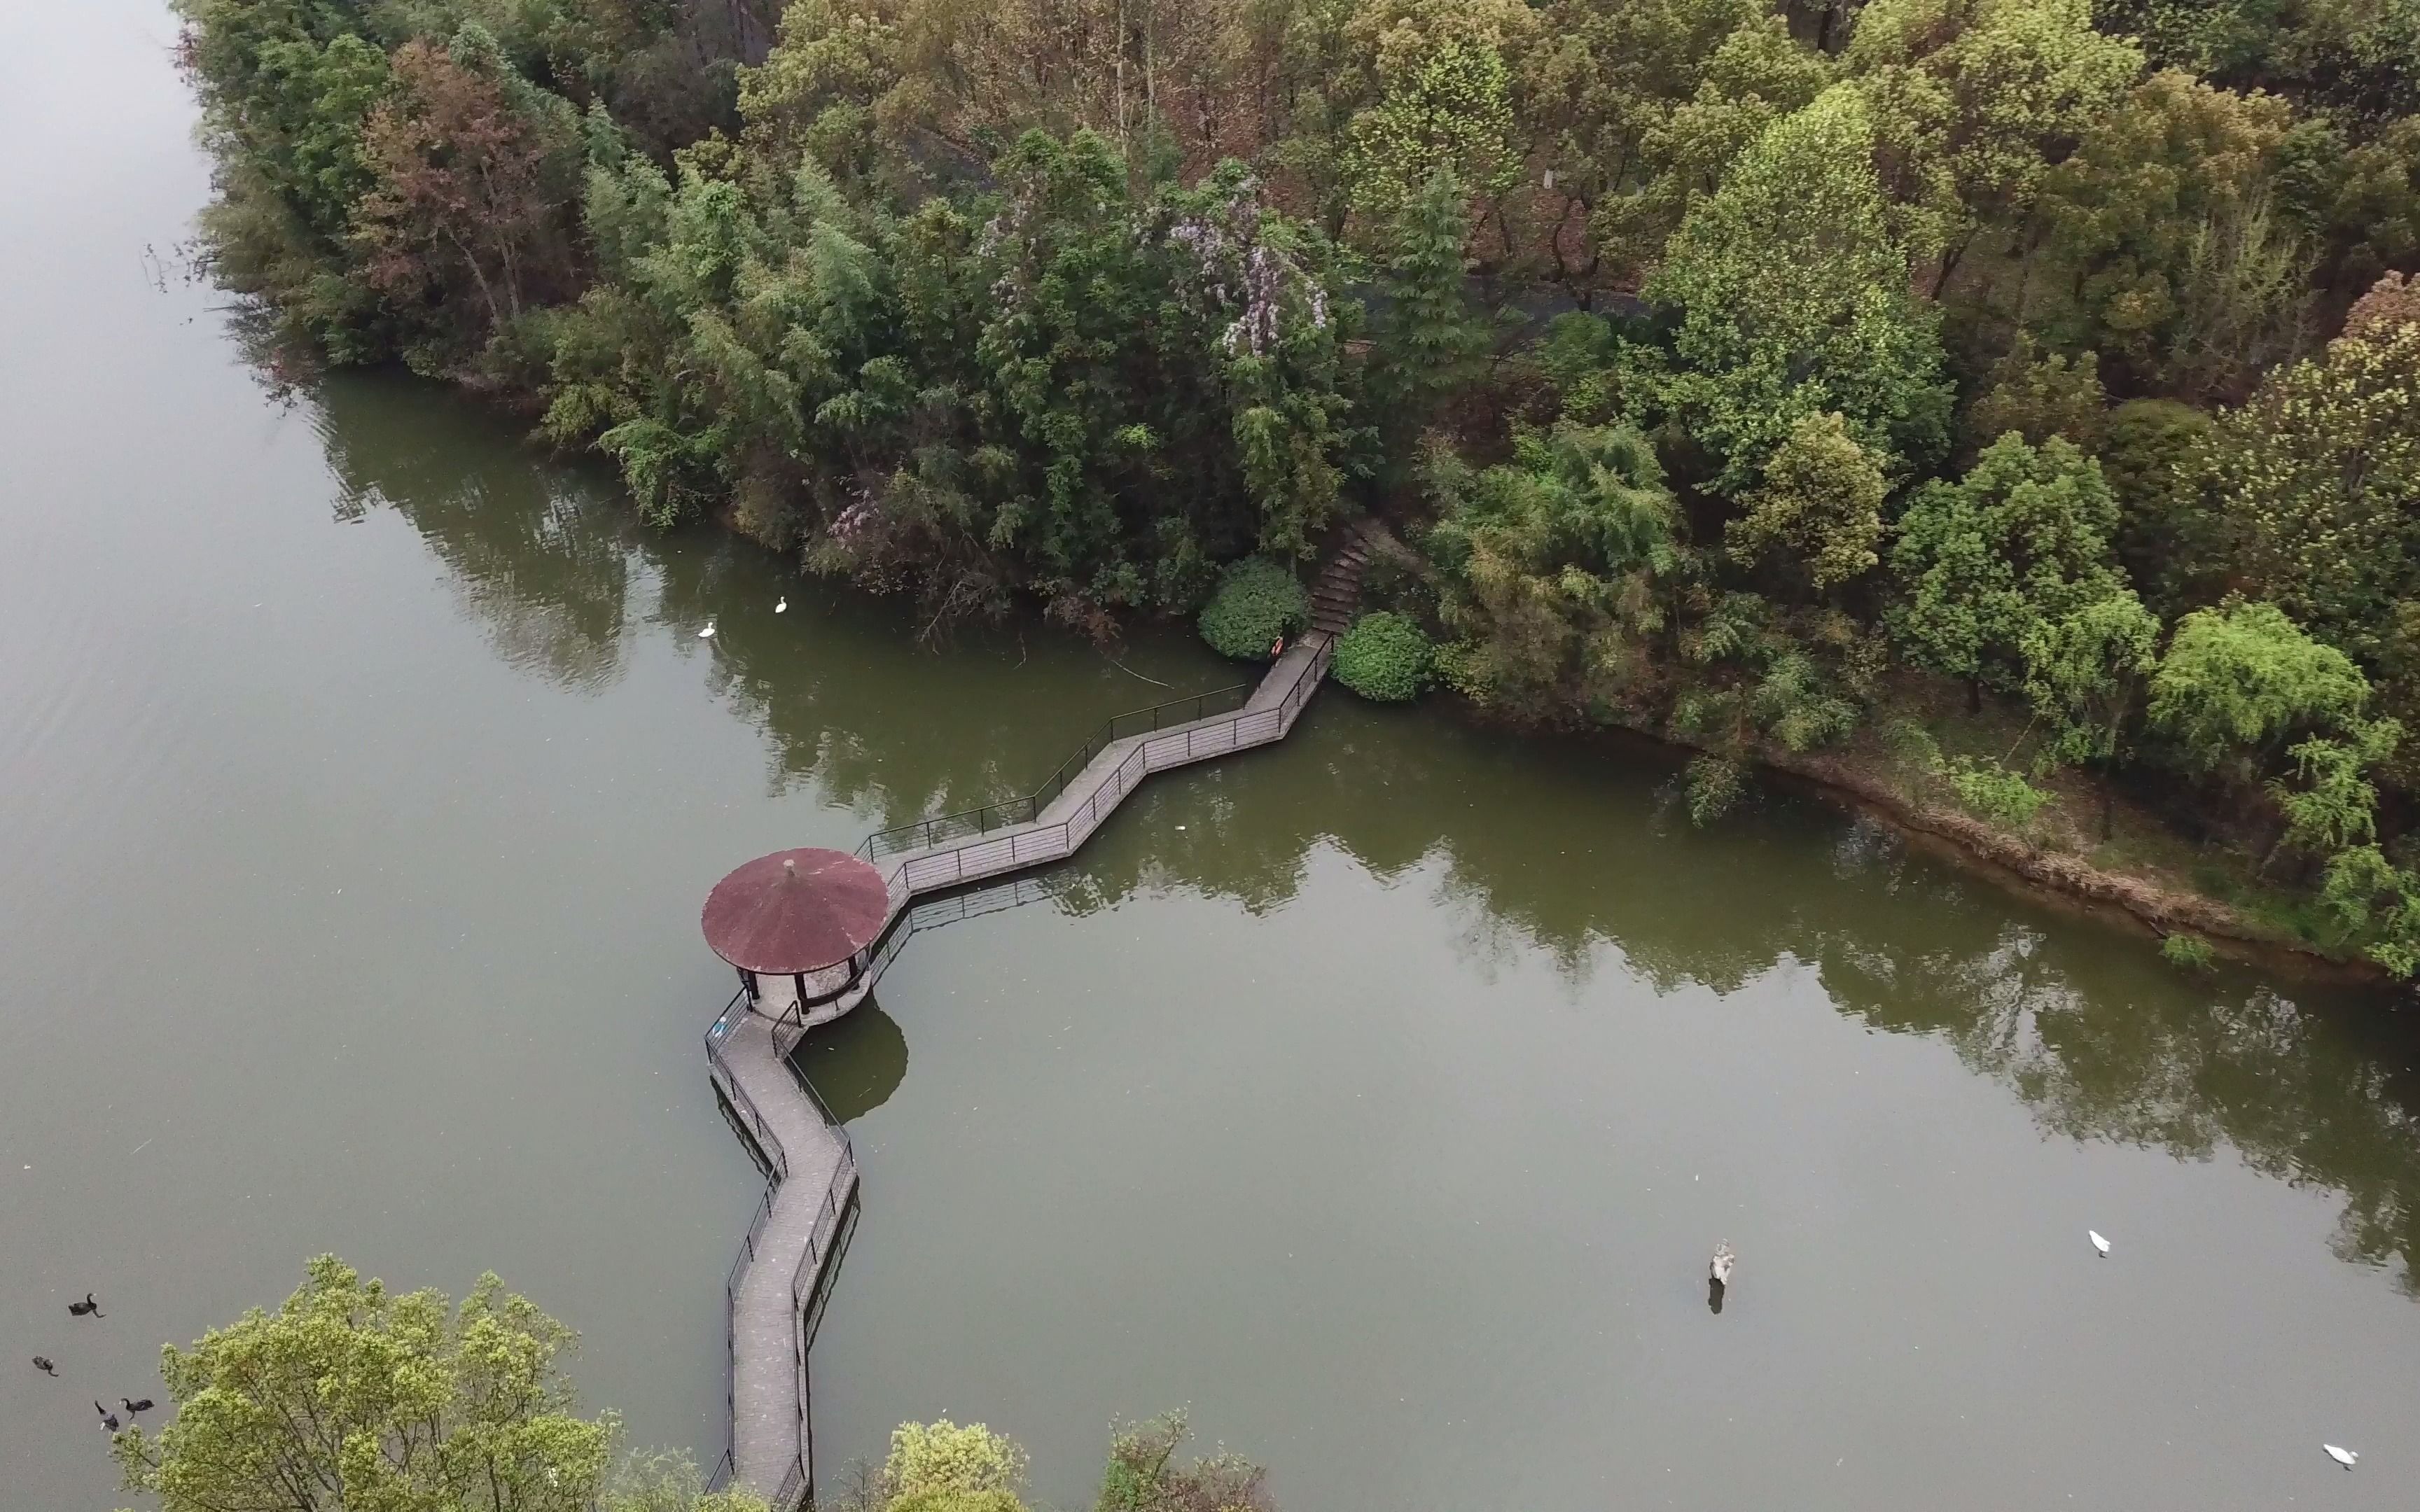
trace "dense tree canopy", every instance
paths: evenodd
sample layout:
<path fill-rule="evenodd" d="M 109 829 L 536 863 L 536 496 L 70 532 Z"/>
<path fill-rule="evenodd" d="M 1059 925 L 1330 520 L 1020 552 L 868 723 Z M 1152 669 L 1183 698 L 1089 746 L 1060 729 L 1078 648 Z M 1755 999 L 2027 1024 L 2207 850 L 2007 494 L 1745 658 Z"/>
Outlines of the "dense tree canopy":
<path fill-rule="evenodd" d="M 271 1315 L 256 1309 L 185 1350 L 166 1348 L 162 1365 L 177 1415 L 155 1435 L 137 1426 L 116 1436 L 115 1447 L 130 1486 L 157 1495 L 166 1512 L 327 1512 L 365 1506 L 473 1512 L 586 1512 L 605 1482 L 613 1421 L 578 1417 L 560 1363 L 572 1335 L 521 1297 L 505 1294 L 494 1275 L 485 1276 L 458 1310 L 433 1290 L 396 1295 L 328 1256 L 311 1261 L 308 1280 Z"/>
<path fill-rule="evenodd" d="M 2274 876 L 2324 887 L 2349 940 L 2394 953 L 2419 808 L 2420 615 L 2420 47 L 2403 6 L 2211 0 L 796 0 L 779 7 L 583 0 L 178 0 L 221 192 L 203 226 L 212 270 L 331 362 L 404 361 L 533 409 L 547 439 L 611 456 L 650 521 L 717 515 L 806 567 L 923 596 L 935 627 L 1026 598 L 1096 636 L 1128 613 L 1194 613 L 1238 558 L 1297 571 L 1342 517 L 1375 513 L 1423 549 L 1384 607 L 1430 639 L 1438 681 L 1525 716 L 1668 729 L 1714 748 L 1703 810 L 1758 748 L 1838 742 L 1889 707 L 2019 715 L 2032 762 L 2148 790 Z M 2359 682 L 2361 700 L 2270 718 L 2264 666 L 2313 696 Z M 2042 779 L 1974 764 L 1970 784 Z"/>

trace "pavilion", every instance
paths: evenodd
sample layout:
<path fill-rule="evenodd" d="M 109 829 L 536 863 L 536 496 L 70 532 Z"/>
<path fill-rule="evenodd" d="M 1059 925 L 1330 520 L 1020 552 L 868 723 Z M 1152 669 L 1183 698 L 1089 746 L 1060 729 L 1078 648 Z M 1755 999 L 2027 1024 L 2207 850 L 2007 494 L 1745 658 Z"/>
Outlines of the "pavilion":
<path fill-rule="evenodd" d="M 749 861 L 730 872 L 710 891 L 701 917 L 706 939 L 715 953 L 737 969 L 752 1010 L 771 1018 L 803 1022 L 814 1009 L 840 998 L 863 980 L 891 911 L 888 884 L 875 865 L 846 852 L 809 847 L 776 852 Z"/>

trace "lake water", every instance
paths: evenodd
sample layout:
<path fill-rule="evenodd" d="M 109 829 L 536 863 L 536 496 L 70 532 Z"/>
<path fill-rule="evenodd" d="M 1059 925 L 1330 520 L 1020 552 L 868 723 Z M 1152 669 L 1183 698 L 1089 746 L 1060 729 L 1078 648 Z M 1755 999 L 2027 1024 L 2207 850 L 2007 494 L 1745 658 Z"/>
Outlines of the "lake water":
<path fill-rule="evenodd" d="M 1772 795 L 1709 832 L 1688 826 L 1658 755 L 1473 732 L 1441 712 L 1379 712 L 1330 688 L 1279 749 L 1155 780 L 1034 903 L 919 936 L 868 1008 L 800 1053 L 859 1143 L 864 1209 L 813 1360 L 819 1460 L 874 1459 L 903 1417 L 985 1419 L 1030 1445 L 1038 1497 L 1084 1504 L 1112 1418 L 1186 1407 L 1201 1434 L 1263 1459 L 1293 1509 L 2409 1507 L 2419 1493 L 2420 1020 L 2391 1001 L 2237 971 L 2180 976 L 2142 938 L 2020 899 L 1807 798 Z M 396 1284 L 461 1290 L 490 1267 L 580 1331 L 583 1394 L 626 1414 L 635 1443 L 721 1447 L 721 1279 L 757 1187 L 707 1088 L 697 1036 L 731 988 L 695 927 L 706 888 L 737 861 L 1025 790 L 1109 713 L 1234 679 L 1183 630 L 1137 634 L 1115 657 L 1031 625 L 922 648 L 911 611 L 828 593 L 709 529 L 660 538 L 635 529 L 606 475 L 531 450 L 513 425 L 409 378 L 358 376 L 273 393 L 221 295 L 178 277 L 173 249 L 209 189 L 159 7 L 101 0 L 0 16 L 0 110 L 20 150 L 0 162 L 0 1450 L 13 1507 L 119 1505 L 89 1398 L 157 1394 L 156 1351 L 288 1291 L 306 1255 L 331 1249 Z M 1702 1265 L 1718 1238 L 1742 1256 L 1727 1306 L 1709 1312 Z M 2366 1451 L 2350 1475 L 2320 1456 L 2323 1439 Z M 89 1288 L 108 1317 L 66 1317 Z"/>

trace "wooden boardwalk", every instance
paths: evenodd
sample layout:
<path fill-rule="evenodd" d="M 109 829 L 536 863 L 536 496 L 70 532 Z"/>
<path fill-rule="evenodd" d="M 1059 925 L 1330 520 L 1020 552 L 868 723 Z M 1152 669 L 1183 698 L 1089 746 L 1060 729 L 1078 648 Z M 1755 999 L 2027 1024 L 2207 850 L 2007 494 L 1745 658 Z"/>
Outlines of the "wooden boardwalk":
<path fill-rule="evenodd" d="M 1315 590 L 1319 625 L 1274 662 L 1240 707 L 1108 741 L 1029 819 L 895 852 L 877 860 L 889 887 L 890 911 L 861 980 L 828 1003 L 775 1020 L 750 1011 L 744 997 L 736 998 L 706 1036 L 710 1073 L 737 1126 L 768 1171 L 768 1188 L 727 1283 L 732 1441 L 713 1483 L 735 1480 L 765 1496 L 777 1512 L 790 1512 L 811 1496 L 813 1461 L 807 1363 L 823 1287 L 853 1213 L 858 1172 L 847 1136 L 792 1068 L 789 1055 L 805 1032 L 861 1005 L 917 928 L 965 917 L 966 909 L 935 909 L 930 897 L 1069 858 L 1149 775 L 1278 741 L 1288 733 L 1324 676 L 1367 548 L 1350 537 L 1343 551 L 1327 564 Z"/>

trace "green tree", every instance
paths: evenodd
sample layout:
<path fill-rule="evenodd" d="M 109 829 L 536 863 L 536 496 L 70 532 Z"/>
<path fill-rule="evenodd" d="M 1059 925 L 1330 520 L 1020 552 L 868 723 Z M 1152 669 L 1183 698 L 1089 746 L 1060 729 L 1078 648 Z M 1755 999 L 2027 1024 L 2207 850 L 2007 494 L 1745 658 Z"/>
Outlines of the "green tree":
<path fill-rule="evenodd" d="M 185 1350 L 164 1349 L 162 1370 L 178 1412 L 157 1434 L 137 1426 L 116 1434 L 113 1445 L 129 1488 L 158 1496 L 164 1512 L 325 1512 L 365 1507 L 438 1512 L 586 1512 L 600 1492 L 614 1420 L 580 1418 L 559 1362 L 574 1336 L 520 1296 L 506 1294 L 495 1275 L 484 1275 L 458 1310 L 432 1289 L 396 1295 L 327 1255 L 309 1262 L 307 1281 L 271 1315 L 256 1309 Z"/>
<path fill-rule="evenodd" d="M 186 26 L 188 71 L 199 86 L 205 104 L 204 138 L 222 158 L 235 160 L 286 209 L 322 255 L 337 254 L 356 204 L 373 183 L 363 151 L 363 127 L 391 83 L 387 57 L 371 40 L 349 31 L 330 31 L 320 8 L 301 3 L 265 4 L 258 0 L 181 0 L 177 8 Z"/>
<path fill-rule="evenodd" d="M 1615 6 L 1597 0 L 1546 0 L 1513 85 L 1519 122 L 1533 140 L 1539 179 L 1531 265 L 1586 302 L 1604 286 L 1626 287 L 1660 259 L 1667 240 L 1694 198 L 1712 193 L 1734 160 L 1773 120 L 1810 102 L 1830 79 L 1826 59 L 1791 39 L 1786 23 L 1759 0 L 1639 0 Z"/>
<path fill-rule="evenodd" d="M 752 149 L 769 162 L 812 161 L 839 182 L 855 185 L 878 180 L 900 165 L 900 154 L 884 151 L 883 106 L 904 84 L 911 62 L 909 39 L 897 21 L 849 0 L 796 0 L 782 8 L 778 39 L 760 65 L 740 72 L 737 101 Z"/>
<path fill-rule="evenodd" d="M 1224 1451 L 1183 1464 L 1175 1457 L 1188 1431 L 1183 1414 L 1172 1413 L 1116 1430 L 1094 1512 L 1274 1512 L 1275 1504 L 1266 1491 L 1264 1471 L 1241 1458 Z"/>
<path fill-rule="evenodd" d="M 2263 766 L 2295 732 L 2342 730 L 2359 723 L 2371 692 L 2366 680 L 2345 654 L 2312 639 L 2273 604 L 2239 603 L 2189 614 L 2180 621 L 2152 679 L 2148 712 L 2150 725 L 2172 740 L 2189 767 L 2207 772 L 2237 759 Z"/>
<path fill-rule="evenodd" d="M 2343 739 L 2315 735 L 2291 748 L 2295 781 L 2274 780 L 2270 788 L 2288 822 L 2283 841 L 2325 856 L 2376 838 L 2377 790 L 2368 774 L 2391 759 L 2402 734 L 2398 721 L 2376 718 L 2352 727 Z"/>
<path fill-rule="evenodd" d="M 298 0 L 180 0 L 181 61 L 203 103 L 201 137 L 216 158 L 217 198 L 200 216 L 202 242 L 216 278 L 228 288 L 265 300 L 287 332 L 316 344 L 338 363 L 372 362 L 389 355 L 394 325 L 374 291 L 362 283 L 348 238 L 355 206 L 375 181 L 365 155 L 364 127 L 391 86 L 387 57 L 372 40 L 332 24 L 332 12 Z"/>
<path fill-rule="evenodd" d="M 2325 874 L 2320 899 L 2349 936 L 2364 940 L 2364 952 L 2397 977 L 2408 979 L 2420 974 L 2420 876 L 2389 861 L 2379 845 L 2366 844 L 2346 848 L 2332 858 Z"/>
<path fill-rule="evenodd" d="M 2363 659 L 2376 658 L 2383 651 L 2398 602 L 2420 598 L 2420 322 L 2379 313 L 2398 308 L 2391 297 L 2359 314 L 2321 356 L 2273 372 L 2248 404 L 2221 417 L 2211 471 L 2220 481 L 2219 513 L 2226 527 L 2226 558 L 2230 579 L 2248 595 L 2273 602 L 2316 634 Z"/>
<path fill-rule="evenodd" d="M 2301 121 L 2279 147 L 2277 176 L 2282 198 L 2298 218 L 2315 229 L 2326 246 L 2321 283 L 2334 289 L 2364 287 L 2392 269 L 2420 267 L 2420 114 L 2390 123 L 2374 139 L 2350 144 L 2334 121 L 2324 118 Z"/>
<path fill-rule="evenodd" d="M 1671 363 L 1643 373 L 1641 385 L 1719 461 L 1714 486 L 1730 493 L 1752 485 L 1768 455 L 1806 416 L 1837 411 L 1859 444 L 1909 464 L 1924 466 L 1945 450 L 1949 401 L 1933 319 L 1906 294 L 1905 258 L 1885 227 L 1884 202 L 1871 167 L 1875 142 L 1863 100 L 1854 90 L 1837 85 L 1809 106 L 1775 123 L 1747 149 L 1715 193 L 1693 208 L 1673 239 L 1668 259 L 1644 288 L 1651 302 L 1680 313 Z"/>
<path fill-rule="evenodd" d="M 1344 133 L 1343 177 L 1352 205 L 1382 225 L 1391 222 L 1442 165 L 1477 194 L 1498 194 L 1518 179 L 1521 164 L 1512 100 L 1512 69 L 1506 54 L 1520 47 L 1535 25 L 1529 8 L 1514 0 L 1369 0 L 1355 13 L 1350 31 L 1366 53 L 1377 87 L 1375 100 L 1354 115 Z"/>
<path fill-rule="evenodd" d="M 646 517 L 665 526 L 700 511 L 737 486 L 746 498 L 797 486 L 802 465 L 848 471 L 879 460 L 883 437 L 875 433 L 886 370 L 873 365 L 892 347 L 895 315 L 881 257 L 857 238 L 861 227 L 813 167 L 760 194 L 682 163 L 676 184 L 651 162 L 633 154 L 616 166 L 591 169 L 585 212 L 592 243 L 613 276 L 555 321 L 547 433 L 565 442 L 593 440 L 618 462 Z"/>
<path fill-rule="evenodd" d="M 2173 400 L 2137 398 L 2108 411 L 2094 448 L 2119 508 L 2116 547 L 2131 576 L 2162 609 L 2172 613 L 2198 593 L 2198 578 L 2211 574 L 2222 522 L 2208 508 L 2203 486 L 2213 424 L 2210 414 Z"/>
<path fill-rule="evenodd" d="M 2291 113 L 2273 97 L 2236 95 L 2170 70 L 2148 78 L 2087 125 L 2073 153 L 2043 175 L 2038 208 L 2047 239 L 2025 269 L 2010 314 L 2058 346 L 2090 347 L 2112 375 L 2188 397 L 2240 393 L 2250 374 L 2297 348 L 2307 298 L 2308 253 L 2291 222 L 2272 212 L 2273 183 Z"/>
<path fill-rule="evenodd" d="M 1680 655 L 1699 671 L 1674 702 L 1669 723 L 1674 730 L 1710 747 L 1714 762 L 1744 765 L 1762 740 L 1792 752 L 1802 752 L 1844 739 L 1855 727 L 1863 712 L 1819 658 L 1818 652 L 1839 653 L 1855 629 L 1844 615 L 1816 616 L 1814 628 L 1831 631 L 1832 645 L 1802 643 L 1777 621 L 1769 604 L 1752 593 L 1723 594 L 1678 636 Z M 1711 768 L 1692 773 L 1693 818 L 1699 792 L 1722 794 Z"/>
<path fill-rule="evenodd" d="M 2114 835 L 2115 770 L 2128 754 L 2126 737 L 2147 677 L 2153 668 L 2160 625 L 2130 589 L 2123 588 L 2090 600 L 2060 618 L 2040 620 L 2027 629 L 2021 645 L 2024 665 L 2024 689 L 2038 715 L 2049 722 L 2051 733 L 2043 750 L 2048 761 L 2099 768 L 2102 774 L 2101 834 L 2105 841 Z"/>
<path fill-rule="evenodd" d="M 2116 504 L 2097 464 L 2056 437 L 2037 448 L 2009 434 L 1985 449 L 1973 469 L 1956 483 L 1931 481 L 1914 493 L 1900 519 L 1891 564 L 1901 593 L 1887 620 L 1903 653 L 1916 664 L 1965 681 L 1976 702 L 1984 685 L 2011 688 L 2019 684 L 2027 638 L 2093 604 L 2131 593 L 2111 558 L 2109 536 L 2116 523 Z"/>
<path fill-rule="evenodd" d="M 2107 396 L 2099 376 L 2097 353 L 2087 351 L 2076 356 L 2038 352 L 2029 335 L 2021 332 L 2013 348 L 1992 369 L 1987 386 L 1970 404 L 1963 427 L 1970 447 L 1976 450 L 2012 431 L 2036 446 L 2056 435 L 2089 452 L 2095 452 L 2106 419 Z"/>
<path fill-rule="evenodd" d="M 2282 4 L 2277 0 L 2096 0 L 2096 11 L 2105 28 L 2138 35 L 2159 61 L 2211 75 L 2237 87 L 2265 85 L 2356 122 L 2390 118 L 2420 108 L 2420 48 L 2408 9 L 2394 4 Z"/>
<path fill-rule="evenodd" d="M 615 1469 L 600 1498 L 597 1512 L 769 1512 L 763 1499 L 745 1488 L 734 1487 L 719 1492 L 707 1491 L 694 1459 L 675 1451 L 628 1455 Z"/>
<path fill-rule="evenodd" d="M 1732 557 L 1745 566 L 1778 555 L 1781 574 L 1818 594 L 1851 582 L 1875 568 L 1884 530 L 1881 513 L 1887 488 L 1881 461 L 1849 434 L 1841 415 L 1829 413 L 1803 417 L 1766 462 L 1761 482 L 1743 498 L 1748 512 L 1726 525 L 1726 541 Z"/>
<path fill-rule="evenodd" d="M 1337 387 L 1335 324 L 1317 264 L 1322 250 L 1265 204 L 1264 185 L 1240 163 L 1226 163 L 1192 189 L 1166 187 L 1140 215 L 1130 204 L 1126 170 L 1103 138 L 1085 131 L 1063 143 L 1030 132 L 999 165 L 1005 193 L 975 258 L 983 280 L 968 289 L 986 304 L 969 383 L 984 388 L 1018 460 L 1017 491 L 995 516 L 988 538 L 1032 560 L 1047 589 L 1110 607 L 1154 597 L 1133 557 L 1164 530 L 1217 558 L 1256 546 L 1286 556 L 1304 556 L 1336 507 L 1342 482 L 1345 402 Z M 1184 603 L 1201 591 L 1194 581 L 1159 595 Z"/>
<path fill-rule="evenodd" d="M 1441 446 L 1429 449 L 1428 487 L 1441 513 L 1426 542 L 1444 577 L 1441 617 L 1465 641 L 1447 672 L 1463 690 L 1533 714 L 1591 706 L 1621 698 L 1645 676 L 1649 640 L 1666 623 L 1653 580 L 1680 567 L 1676 506 L 1649 443 L 1629 426 L 1564 427 L 1517 438 L 1514 461 L 1475 471 Z"/>
<path fill-rule="evenodd" d="M 1388 610 L 1361 615 L 1338 640 L 1332 673 L 1342 686 L 1373 702 L 1406 702 L 1417 697 L 1428 685 L 1433 649 L 1427 635 L 1411 619 Z"/>
<path fill-rule="evenodd" d="M 2102 35 L 2092 28 L 2089 0 L 1873 0 L 1863 8 L 1844 57 L 1845 70 L 1868 101 L 1905 244 L 1936 263 L 1936 297 L 1983 228 L 2015 224 L 2029 211 L 2046 172 L 2097 116 L 2116 101 L 2142 67 L 2142 54 L 2128 40 Z"/>
<path fill-rule="evenodd" d="M 2024 775 L 1987 759 L 1962 756 L 1947 764 L 1941 774 L 1961 805 L 1977 816 L 2020 833 L 2028 830 L 2040 810 L 2049 803 L 2051 795 L 2028 782 Z"/>
<path fill-rule="evenodd" d="M 1231 563 L 1221 576 L 1218 587 L 1199 617 L 1198 627 L 1205 641 L 1220 654 L 1238 660 L 1269 660 L 1273 644 L 1298 633 L 1310 624 L 1309 594 L 1286 566 L 1264 557 L 1249 557 Z"/>
<path fill-rule="evenodd" d="M 1404 459 L 1440 400 L 1467 387 L 1477 378 L 1487 345 L 1487 331 L 1473 312 L 1466 286 L 1464 248 L 1467 224 L 1465 193 L 1449 170 L 1434 172 L 1400 217 L 1377 283 L 1384 314 L 1374 322 L 1370 387 L 1392 456 Z"/>

